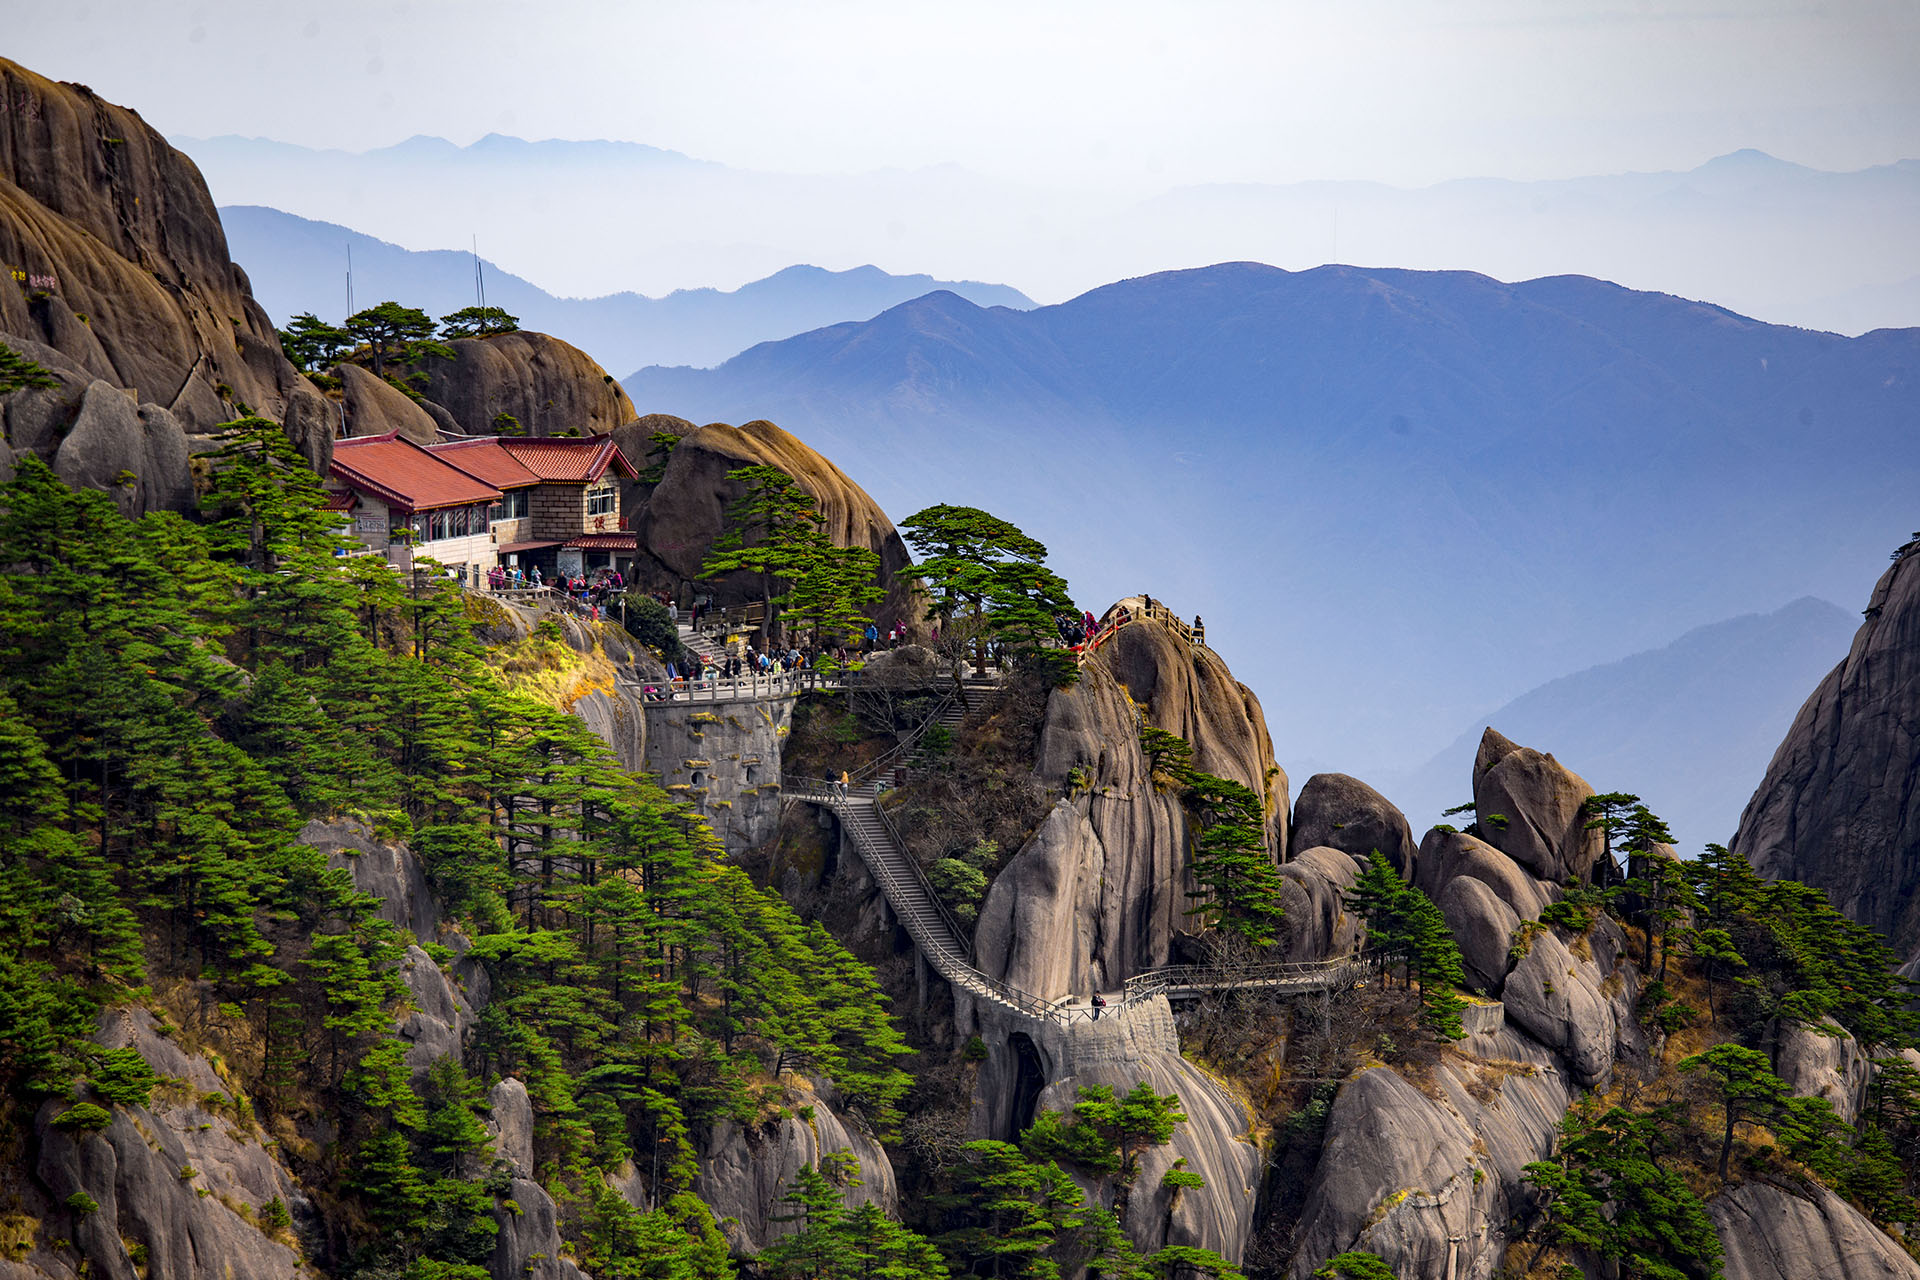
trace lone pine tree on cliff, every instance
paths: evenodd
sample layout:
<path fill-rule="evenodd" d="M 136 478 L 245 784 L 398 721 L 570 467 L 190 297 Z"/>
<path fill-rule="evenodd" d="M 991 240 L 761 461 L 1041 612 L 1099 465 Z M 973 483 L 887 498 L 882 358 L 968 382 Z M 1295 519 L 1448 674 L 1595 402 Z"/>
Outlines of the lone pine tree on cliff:
<path fill-rule="evenodd" d="M 903 537 L 921 558 L 916 570 L 933 596 L 934 611 L 945 625 L 973 621 L 975 669 L 985 669 L 989 639 L 999 640 L 1027 652 L 1039 652 L 1043 640 L 1053 633 L 1055 618 L 1074 609 L 1065 581 L 1045 566 L 1047 547 L 1009 522 L 978 508 L 940 504 L 915 513 L 899 526 Z"/>

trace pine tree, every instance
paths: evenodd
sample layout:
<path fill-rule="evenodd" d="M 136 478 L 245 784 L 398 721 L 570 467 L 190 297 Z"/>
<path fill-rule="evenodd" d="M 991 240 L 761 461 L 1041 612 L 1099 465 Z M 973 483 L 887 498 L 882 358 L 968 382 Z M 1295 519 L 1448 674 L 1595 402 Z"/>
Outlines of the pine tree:
<path fill-rule="evenodd" d="M 780 634 L 778 619 L 781 597 L 775 592 L 775 581 L 799 582 L 818 562 L 826 545 L 814 498 L 777 467 L 759 465 L 733 469 L 726 478 L 742 486 L 742 493 L 728 508 L 729 527 L 713 545 L 698 571 L 702 580 L 733 572 L 746 572 L 759 576 L 764 617 L 761 632 L 763 642 Z"/>

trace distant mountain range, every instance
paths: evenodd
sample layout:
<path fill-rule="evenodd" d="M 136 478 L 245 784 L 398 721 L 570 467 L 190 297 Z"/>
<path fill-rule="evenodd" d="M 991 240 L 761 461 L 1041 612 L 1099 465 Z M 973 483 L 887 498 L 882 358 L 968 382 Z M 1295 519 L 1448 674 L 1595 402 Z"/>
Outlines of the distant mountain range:
<path fill-rule="evenodd" d="M 1520 744 L 1550 751 L 1601 791 L 1631 790 L 1668 821 L 1683 854 L 1694 857 L 1706 842 L 1729 843 L 1742 812 L 1801 705 L 1831 668 L 1844 657 L 1861 618 L 1830 603 L 1807 596 L 1767 615 L 1748 615 L 1693 630 L 1666 646 L 1551 681 L 1472 723 L 1450 746 L 1409 777 L 1381 779 L 1380 788 L 1405 808 L 1417 834 L 1439 820 L 1441 811 L 1470 797 L 1473 756 L 1488 724 Z"/>
<path fill-rule="evenodd" d="M 1615 174 L 1536 181 L 1470 178 L 1411 189 L 1351 180 L 1076 191 L 1008 182 L 948 165 L 841 175 L 746 171 L 631 142 L 528 140 L 491 135 L 465 147 L 426 136 L 363 153 L 314 150 L 258 138 L 174 139 L 201 167 L 220 205 L 262 205 L 351 227 L 400 245 L 461 247 L 477 232 L 482 253 L 555 294 L 588 297 L 628 289 L 659 295 L 680 287 L 736 286 L 797 262 L 929 272 L 942 278 L 1008 281 L 1049 303 L 1123 276 L 1246 258 L 1297 269 L 1338 261 L 1480 271 L 1507 280 L 1574 272 L 1724 305 L 1767 320 L 1848 333 L 1920 323 L 1920 236 L 1920 161 L 1904 160 L 1845 174 L 1815 170 L 1755 151 L 1738 151 L 1681 171 Z"/>
<path fill-rule="evenodd" d="M 1264 700 L 1282 762 L 1377 776 L 1417 769 L 1476 716 L 1558 676 L 1668 643 L 1676 633 L 1807 596 L 1862 603 L 1889 550 L 1920 523 L 1920 329 L 1846 338 L 1759 323 L 1720 308 L 1574 276 L 1505 284 L 1480 275 L 1329 267 L 1298 273 L 1234 262 L 1128 280 L 1032 312 L 982 308 L 940 292 L 876 316 L 759 346 L 710 371 L 644 369 L 625 382 L 638 408 L 708 421 L 772 417 L 836 460 L 898 517 L 937 500 L 989 506 L 1043 538 L 1089 607 L 1144 589 L 1208 620 L 1209 638 Z M 1606 779 L 1625 791 L 1649 785 L 1632 776 Z"/>
<path fill-rule="evenodd" d="M 1032 307 L 1032 301 L 1008 286 L 936 280 L 928 275 L 893 276 L 870 265 L 836 272 L 799 264 L 730 292 L 710 289 L 679 290 L 658 299 L 627 291 L 593 298 L 560 298 L 482 258 L 487 301 L 517 315 L 522 326 L 559 336 L 588 352 L 605 367 L 620 373 L 645 364 L 708 366 L 760 342 L 843 321 L 870 318 L 889 307 L 944 288 L 983 306 Z M 279 325 L 304 310 L 337 322 L 345 308 L 345 269 L 350 248 L 357 306 L 392 298 L 439 316 L 475 302 L 475 261 L 472 253 L 456 250 L 412 251 L 347 228 L 257 206 L 229 206 L 219 209 L 233 258 L 248 271 L 255 296 Z"/>

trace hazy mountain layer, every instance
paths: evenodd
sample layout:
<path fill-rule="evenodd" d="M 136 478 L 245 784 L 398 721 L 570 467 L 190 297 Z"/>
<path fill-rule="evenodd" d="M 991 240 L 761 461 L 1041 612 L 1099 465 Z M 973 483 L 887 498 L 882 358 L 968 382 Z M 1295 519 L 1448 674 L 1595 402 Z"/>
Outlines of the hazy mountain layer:
<path fill-rule="evenodd" d="M 1015 281 L 1032 296 L 1053 302 L 1120 277 L 1244 257 L 1300 269 L 1327 262 L 1376 262 L 1423 269 L 1473 269 L 1507 280 L 1574 272 L 1720 303 L 1774 321 L 1852 333 L 1920 322 L 1912 288 L 1887 287 L 1920 274 L 1920 161 L 1908 160 L 1845 174 L 1814 170 L 1753 151 L 1734 152 L 1685 171 L 1617 174 L 1542 181 L 1471 178 L 1412 189 L 1365 182 L 1223 184 L 1129 191 L 1052 189 L 1007 182 L 948 165 L 844 175 L 744 171 L 633 143 L 523 140 L 492 135 L 463 148 L 430 136 L 363 153 L 313 150 L 259 138 L 176 139 L 201 166 L 220 204 L 264 205 L 347 225 L 402 244 L 462 246 L 477 232 L 482 249 L 509 269 L 562 293 L 589 295 L 626 287 L 650 292 L 751 281 L 795 262 L 911 268 L 950 278 Z"/>
<path fill-rule="evenodd" d="M 1469 798 L 1461 780 L 1468 777 L 1485 726 L 1491 725 L 1520 741 L 1551 743 L 1551 750 L 1603 790 L 1631 789 L 1670 822 L 1680 850 L 1691 857 L 1708 841 L 1728 843 L 1751 793 L 1806 693 L 1847 647 L 1859 618 L 1826 601 L 1806 597 L 1768 615 L 1747 615 L 1693 630 L 1666 646 L 1552 680 L 1482 718 L 1414 775 L 1380 782 L 1419 826 L 1437 821 L 1441 810 Z"/>
<path fill-rule="evenodd" d="M 981 305 L 1026 308 L 1034 303 L 1010 286 L 937 280 L 927 275 L 894 276 L 870 265 L 837 272 L 795 265 L 735 290 L 681 289 L 659 299 L 628 291 L 590 298 L 559 298 L 482 258 L 487 302 L 517 315 L 523 327 L 561 336 L 612 369 L 625 370 L 644 364 L 710 366 L 759 342 L 842 321 L 866 319 L 885 309 L 937 289 L 949 289 Z M 256 295 L 278 324 L 305 310 L 335 321 L 344 313 L 347 255 L 351 249 L 357 307 L 393 297 L 438 316 L 475 303 L 474 255 L 460 250 L 411 251 L 339 225 L 321 223 L 260 206 L 227 206 L 219 211 L 235 258 L 247 269 Z"/>
<path fill-rule="evenodd" d="M 1128 280 L 1031 313 L 981 307 L 938 293 L 875 317 L 760 346 L 711 371 L 643 370 L 626 382 L 638 408 L 702 420 L 770 417 L 858 470 L 884 507 L 902 515 L 939 499 L 1000 509 L 1046 541 L 1090 605 L 1145 589 L 1209 620 L 1209 635 L 1267 705 L 1281 760 L 1365 775 L 1424 762 L 1476 714 L 1570 671 L 1667 643 L 1675 633 L 1812 594 L 1838 600 L 1864 597 L 1871 567 L 1906 536 L 1920 463 L 1911 442 L 1920 406 L 1920 330 L 1885 331 L 1854 340 L 1759 323 L 1712 306 L 1571 276 L 1508 285 L 1478 275 L 1327 267 L 1297 274 L 1245 262 Z"/>

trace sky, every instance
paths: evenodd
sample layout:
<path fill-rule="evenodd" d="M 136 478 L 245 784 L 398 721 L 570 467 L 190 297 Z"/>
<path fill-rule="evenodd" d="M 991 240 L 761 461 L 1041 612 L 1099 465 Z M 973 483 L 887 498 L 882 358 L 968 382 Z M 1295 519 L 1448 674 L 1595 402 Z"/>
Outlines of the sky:
<path fill-rule="evenodd" d="M 7 56 L 131 105 L 168 136 L 251 135 L 357 151 L 425 133 L 465 144 L 486 133 L 638 141 L 741 168 L 821 174 L 953 164 L 1000 180 L 1135 192 L 1175 184 L 1361 179 L 1411 186 L 1471 175 L 1531 179 L 1688 167 L 1747 146 L 1820 169 L 1852 170 L 1920 153 L 1920 7 L 1904 0 L 1595 3 L 1591 0 L 1182 0 L 972 0 L 935 4 L 898 0 L 704 0 L 700 3 L 587 3 L 582 0 L 334 0 L 326 5 L 158 0 L 7 1 Z"/>

